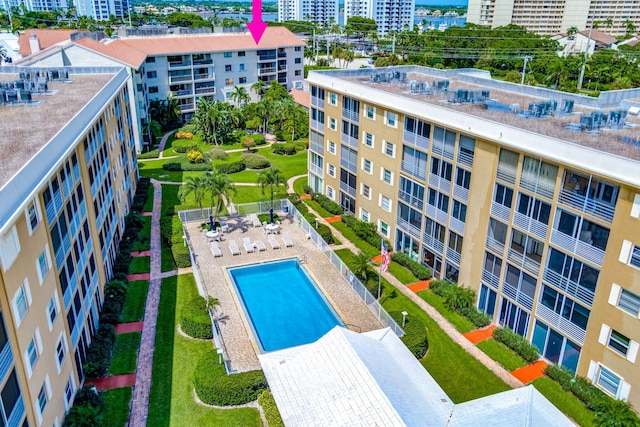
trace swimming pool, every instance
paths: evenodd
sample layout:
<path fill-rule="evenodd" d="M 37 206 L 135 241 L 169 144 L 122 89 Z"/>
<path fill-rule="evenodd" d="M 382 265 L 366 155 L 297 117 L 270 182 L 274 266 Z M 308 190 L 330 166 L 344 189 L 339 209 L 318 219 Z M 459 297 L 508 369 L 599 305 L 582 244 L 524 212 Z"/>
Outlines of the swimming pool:
<path fill-rule="evenodd" d="M 344 325 L 303 267 L 299 264 L 297 259 L 290 259 L 227 269 L 261 352 L 273 351 L 314 342 L 335 326 Z"/>

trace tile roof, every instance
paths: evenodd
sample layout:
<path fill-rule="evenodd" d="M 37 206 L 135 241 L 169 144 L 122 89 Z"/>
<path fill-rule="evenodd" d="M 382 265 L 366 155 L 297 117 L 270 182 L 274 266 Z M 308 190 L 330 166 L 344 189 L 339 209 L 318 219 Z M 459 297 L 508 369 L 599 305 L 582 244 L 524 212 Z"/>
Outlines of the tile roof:
<path fill-rule="evenodd" d="M 29 40 L 32 34 L 35 34 L 39 42 L 41 50 L 66 40 L 70 40 L 71 35 L 80 31 L 76 30 L 62 30 L 40 29 L 28 29 L 18 37 L 19 52 L 18 53 L 23 56 L 32 54 Z"/>
<path fill-rule="evenodd" d="M 616 43 L 617 39 L 607 34 L 596 29 L 589 30 L 584 30 L 579 33 L 588 38 L 590 36 L 591 39 L 603 44 L 610 45 Z"/>
<path fill-rule="evenodd" d="M 147 56 L 197 53 L 206 52 L 269 49 L 283 47 L 300 46 L 305 44 L 302 40 L 284 27 L 268 27 L 258 45 L 256 45 L 250 33 L 232 34 L 214 34 L 183 36 L 141 37 L 124 38 L 111 41 L 107 43 L 92 43 L 84 39 L 78 40 L 77 43 L 127 64 L 135 68 L 139 68 Z"/>
<path fill-rule="evenodd" d="M 289 91 L 290 94 L 293 98 L 294 102 L 308 109 L 310 106 L 310 93 L 299 89 L 294 88 Z"/>

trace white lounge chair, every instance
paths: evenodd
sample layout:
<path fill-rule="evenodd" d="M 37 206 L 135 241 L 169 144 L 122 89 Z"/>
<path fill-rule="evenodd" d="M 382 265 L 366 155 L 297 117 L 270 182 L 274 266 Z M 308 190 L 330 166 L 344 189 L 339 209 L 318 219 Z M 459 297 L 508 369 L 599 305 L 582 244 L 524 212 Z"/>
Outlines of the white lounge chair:
<path fill-rule="evenodd" d="M 210 245 L 211 251 L 214 257 L 221 257 L 223 256 L 222 252 L 220 248 L 216 242 L 212 242 Z"/>
<path fill-rule="evenodd" d="M 288 234 L 287 232 L 283 232 L 281 237 L 285 247 L 293 247 L 293 242 L 291 238 Z"/>
<path fill-rule="evenodd" d="M 259 250 L 257 251 L 265 251 L 266 249 L 266 247 L 264 243 L 260 240 L 255 240 L 254 243 L 255 247 Z"/>
<path fill-rule="evenodd" d="M 229 231 L 229 224 L 224 221 L 220 221 L 220 230 L 225 233 L 228 233 Z"/>
<path fill-rule="evenodd" d="M 257 216 L 258 215 L 252 214 L 250 217 L 250 219 L 254 227 L 259 227 L 262 225 Z"/>
<path fill-rule="evenodd" d="M 229 243 L 229 248 L 231 252 L 232 255 L 240 255 L 241 253 L 236 241 L 234 240 L 230 240 Z"/>
<path fill-rule="evenodd" d="M 243 245 L 247 253 L 252 253 L 254 252 L 254 248 L 250 240 L 250 238 L 246 237 L 244 237 L 243 240 Z"/>
<path fill-rule="evenodd" d="M 281 247 L 277 240 L 276 240 L 275 236 L 270 234 L 268 237 L 268 241 L 273 249 L 280 249 Z"/>

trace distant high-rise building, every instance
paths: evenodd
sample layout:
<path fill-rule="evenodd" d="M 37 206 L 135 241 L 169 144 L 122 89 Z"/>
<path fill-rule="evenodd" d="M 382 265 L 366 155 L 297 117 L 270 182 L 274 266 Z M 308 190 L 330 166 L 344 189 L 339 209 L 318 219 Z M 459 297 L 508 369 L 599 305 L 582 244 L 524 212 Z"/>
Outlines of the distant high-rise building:
<path fill-rule="evenodd" d="M 415 0 L 345 0 L 344 11 L 345 24 L 350 17 L 358 16 L 375 20 L 378 25 L 378 34 L 385 34 L 393 30 L 399 31 L 404 30 L 407 25 L 410 30 L 413 27 L 415 6 Z"/>
<path fill-rule="evenodd" d="M 513 24 L 522 26 L 533 32 L 540 34 L 555 34 L 566 31 L 572 27 L 576 27 L 579 31 L 595 27 L 613 36 L 625 35 L 630 29 L 640 27 L 640 4 L 616 0 L 605 2 L 593 0 L 572 0 L 560 2 L 509 0 L 499 2 L 488 0 L 469 0 L 467 22 L 475 24 L 497 27 Z"/>
<path fill-rule="evenodd" d="M 7 10 L 14 7 L 25 7 L 27 11 L 36 11 L 41 12 L 59 10 L 68 10 L 68 5 L 66 0 L 0 0 L 0 8 Z"/>
<path fill-rule="evenodd" d="M 128 0 L 74 0 L 74 4 L 78 16 L 87 16 L 99 21 L 102 20 L 108 20 L 111 15 L 123 19 L 127 17 L 129 4 Z"/>
<path fill-rule="evenodd" d="M 278 18 L 279 22 L 291 20 L 307 21 L 322 25 L 338 24 L 339 14 L 339 0 L 278 0 Z"/>

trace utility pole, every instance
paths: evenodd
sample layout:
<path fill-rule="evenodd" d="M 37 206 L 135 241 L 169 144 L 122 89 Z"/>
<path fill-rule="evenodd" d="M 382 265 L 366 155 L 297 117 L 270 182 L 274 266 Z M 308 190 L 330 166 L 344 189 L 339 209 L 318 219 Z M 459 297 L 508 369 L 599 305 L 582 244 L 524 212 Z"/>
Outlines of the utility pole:
<path fill-rule="evenodd" d="M 577 90 L 581 90 L 583 81 L 586 67 L 587 57 L 589 52 L 591 40 L 591 33 L 593 28 L 593 24 L 592 22 L 588 35 L 588 39 L 585 52 L 584 55 L 584 59 L 577 85 Z"/>
<path fill-rule="evenodd" d="M 532 59 L 532 56 L 528 56 L 526 55 L 522 58 L 524 58 L 524 63 L 522 72 L 521 85 L 524 85 L 525 79 L 526 69 L 528 60 Z"/>
<path fill-rule="evenodd" d="M 396 37 L 394 32 L 393 36 L 392 41 L 393 39 L 392 46 L 392 54 L 395 54 L 395 43 Z"/>

